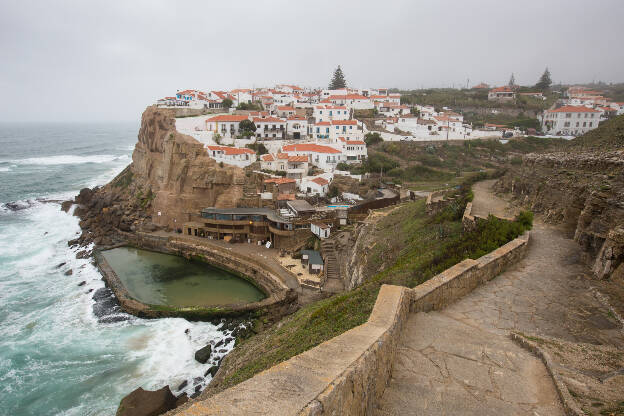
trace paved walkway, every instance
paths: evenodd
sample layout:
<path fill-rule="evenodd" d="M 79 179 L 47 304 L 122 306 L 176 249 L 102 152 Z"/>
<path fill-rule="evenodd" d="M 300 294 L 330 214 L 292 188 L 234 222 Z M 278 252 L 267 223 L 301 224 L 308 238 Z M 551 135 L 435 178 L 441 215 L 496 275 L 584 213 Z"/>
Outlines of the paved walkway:
<path fill-rule="evenodd" d="M 579 247 L 556 228 L 535 222 L 526 258 L 493 280 L 442 311 L 411 315 L 406 326 L 390 383 L 379 405 L 378 415 L 552 415 L 563 414 L 554 386 L 541 361 L 512 342 L 507 334 L 512 330 L 534 335 L 543 335 L 578 342 L 601 344 L 624 345 L 621 329 L 590 290 L 589 272 L 581 262 Z M 475 185 L 475 205 L 480 211 L 478 215 L 507 213 L 506 203 L 493 195 L 488 186 L 482 183 Z"/>

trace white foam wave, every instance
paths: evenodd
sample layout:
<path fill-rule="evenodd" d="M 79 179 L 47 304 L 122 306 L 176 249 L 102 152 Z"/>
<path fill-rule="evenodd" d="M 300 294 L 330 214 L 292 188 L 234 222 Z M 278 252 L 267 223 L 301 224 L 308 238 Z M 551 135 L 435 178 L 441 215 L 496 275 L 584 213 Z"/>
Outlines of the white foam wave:
<path fill-rule="evenodd" d="M 12 169 L 11 168 L 7 166 L 8 167 L 0 167 L 0 172 L 8 172 Z"/>
<path fill-rule="evenodd" d="M 117 156 L 113 155 L 104 154 L 102 155 L 80 156 L 74 155 L 64 155 L 50 156 L 35 158 L 29 158 L 9 161 L 12 163 L 19 165 L 58 165 L 73 164 L 96 163 L 107 163 L 119 160 L 126 160 L 130 157 L 126 155 Z"/>

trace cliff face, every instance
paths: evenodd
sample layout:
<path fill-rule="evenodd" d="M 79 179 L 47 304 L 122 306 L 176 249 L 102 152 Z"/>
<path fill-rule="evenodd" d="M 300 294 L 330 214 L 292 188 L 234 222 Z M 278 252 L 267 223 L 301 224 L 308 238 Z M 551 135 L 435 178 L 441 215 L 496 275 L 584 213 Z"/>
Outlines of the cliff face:
<path fill-rule="evenodd" d="M 536 212 L 542 214 L 546 221 L 564 224 L 581 247 L 584 254 L 584 259 L 593 269 L 595 275 L 600 278 L 624 279 L 624 187 L 624 151 L 607 149 L 585 151 L 580 149 L 573 143 L 565 152 L 526 155 L 521 166 L 511 168 L 496 184 L 499 191 L 512 194 L 518 202 Z"/>
<path fill-rule="evenodd" d="M 132 163 L 120 174 L 108 184 L 100 188 L 83 189 L 74 201 L 78 206 L 74 213 L 81 218 L 82 236 L 69 243 L 85 245 L 94 242 L 101 245 L 107 245 L 116 242 L 116 231 L 154 230 L 158 228 L 176 229 L 196 215 L 205 207 L 234 207 L 243 195 L 243 185 L 247 179 L 243 169 L 226 165 L 222 167 L 209 157 L 202 144 L 191 137 L 180 133 L 175 128 L 175 110 L 159 109 L 155 107 L 148 107 L 143 114 L 137 143 L 132 156 Z M 63 208 L 68 209 L 69 202 Z"/>

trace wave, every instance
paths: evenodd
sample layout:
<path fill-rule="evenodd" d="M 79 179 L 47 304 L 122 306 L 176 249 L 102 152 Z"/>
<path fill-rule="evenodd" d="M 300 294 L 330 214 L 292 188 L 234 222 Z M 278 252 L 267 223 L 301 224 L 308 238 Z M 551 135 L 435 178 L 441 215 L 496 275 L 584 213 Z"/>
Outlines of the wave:
<path fill-rule="evenodd" d="M 9 167 L 0 167 L 0 172 L 8 172 L 12 169 Z"/>
<path fill-rule="evenodd" d="M 74 155 L 60 155 L 13 160 L 9 162 L 18 165 L 57 165 L 74 164 L 97 163 L 106 163 L 130 159 L 128 155 L 122 155 L 118 156 L 105 154 L 103 155 L 80 156 Z"/>

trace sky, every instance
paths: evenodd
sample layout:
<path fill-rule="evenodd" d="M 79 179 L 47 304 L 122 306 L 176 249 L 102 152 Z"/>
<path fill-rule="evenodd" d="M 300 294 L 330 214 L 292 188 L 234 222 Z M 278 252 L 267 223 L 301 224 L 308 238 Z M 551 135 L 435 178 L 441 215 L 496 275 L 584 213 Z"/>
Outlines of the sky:
<path fill-rule="evenodd" d="M 349 86 L 412 89 L 426 87 L 457 87 L 485 82 L 494 85 L 506 84 L 512 72 L 520 85 L 533 85 L 547 66 L 555 83 L 624 82 L 624 24 L 624 0 L 525 0 L 521 2 L 505 0 L 364 0 L 352 1 L 330 0 L 301 1 L 241 0 L 218 1 L 204 0 L 0 0 L 0 121 L 136 121 L 146 106 L 180 89 L 220 90 L 289 83 L 314 87 L 326 87 L 336 66 L 341 64 Z"/>

